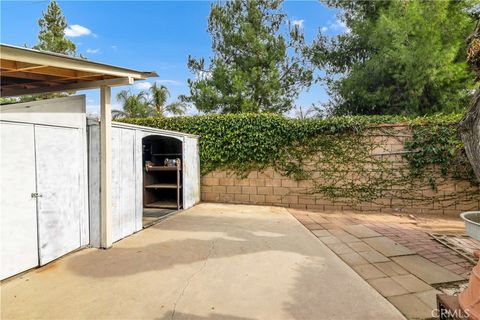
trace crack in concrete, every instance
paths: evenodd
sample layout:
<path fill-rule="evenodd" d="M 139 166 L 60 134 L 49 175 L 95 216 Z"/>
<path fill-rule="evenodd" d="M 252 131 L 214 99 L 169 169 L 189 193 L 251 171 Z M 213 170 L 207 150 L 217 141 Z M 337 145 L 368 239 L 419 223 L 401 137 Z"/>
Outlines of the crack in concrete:
<path fill-rule="evenodd" d="M 175 316 L 177 306 L 184 294 L 186 290 L 189 286 L 194 277 L 195 277 L 201 272 L 204 270 L 211 255 L 215 247 L 215 242 L 217 241 L 213 241 L 211 246 L 202 266 L 187 279 L 186 283 L 181 292 L 177 298 L 174 304 L 173 310 L 171 316 L 171 320 L 173 320 Z"/>

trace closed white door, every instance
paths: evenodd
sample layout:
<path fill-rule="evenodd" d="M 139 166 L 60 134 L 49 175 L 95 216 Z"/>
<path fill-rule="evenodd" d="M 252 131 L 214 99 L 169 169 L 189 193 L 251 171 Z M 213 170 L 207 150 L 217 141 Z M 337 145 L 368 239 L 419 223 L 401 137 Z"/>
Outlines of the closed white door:
<path fill-rule="evenodd" d="M 37 184 L 38 200 L 38 230 L 40 265 L 45 264 L 81 246 L 80 233 L 80 218 L 85 206 L 83 171 L 83 150 L 81 129 L 43 126 L 35 125 L 35 133 Z"/>
<path fill-rule="evenodd" d="M 38 265 L 37 218 L 36 199 L 31 194 L 36 192 L 35 169 L 34 125 L 28 124 L 1 122 L 0 127 L 0 242 L 0 279 L 6 278 Z"/>

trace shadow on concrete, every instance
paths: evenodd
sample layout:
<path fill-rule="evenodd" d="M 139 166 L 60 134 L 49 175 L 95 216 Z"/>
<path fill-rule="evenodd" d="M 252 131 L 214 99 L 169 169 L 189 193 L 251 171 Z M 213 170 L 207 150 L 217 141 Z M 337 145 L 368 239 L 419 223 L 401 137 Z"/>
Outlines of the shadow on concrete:
<path fill-rule="evenodd" d="M 129 238 L 125 239 L 119 244 L 108 250 L 96 250 L 74 256 L 68 259 L 68 268 L 81 276 L 102 278 L 111 277 L 118 277 L 145 272 L 172 268 L 178 265 L 187 265 L 208 259 L 216 259 L 244 255 L 266 251 L 276 251 L 291 252 L 305 256 L 318 256 L 319 251 L 296 244 L 296 235 L 300 233 L 309 232 L 291 224 L 297 221 L 277 221 L 273 215 L 272 220 L 243 217 L 208 216 L 178 215 L 173 218 L 160 223 Z M 146 244 L 141 246 L 135 245 L 141 243 L 143 238 Z M 173 239 L 165 240 L 165 233 Z M 215 250 L 210 250 L 214 242 Z"/>
<path fill-rule="evenodd" d="M 200 316 L 192 314 L 184 313 L 180 312 L 176 312 L 174 316 L 174 319 L 178 319 L 199 320 L 213 319 L 232 320 L 253 320 L 256 318 L 251 318 L 241 317 L 230 315 L 218 313 L 212 313 L 207 316 Z M 172 316 L 170 311 L 160 318 L 156 318 L 155 320 L 172 320 Z"/>

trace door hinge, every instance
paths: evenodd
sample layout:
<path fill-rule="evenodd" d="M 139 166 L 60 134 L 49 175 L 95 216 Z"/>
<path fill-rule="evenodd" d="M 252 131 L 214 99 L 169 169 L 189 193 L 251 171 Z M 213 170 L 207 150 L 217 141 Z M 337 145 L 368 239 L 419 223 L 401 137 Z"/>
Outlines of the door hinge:
<path fill-rule="evenodd" d="M 43 195 L 39 193 L 31 193 L 31 198 L 36 198 L 43 197 Z"/>

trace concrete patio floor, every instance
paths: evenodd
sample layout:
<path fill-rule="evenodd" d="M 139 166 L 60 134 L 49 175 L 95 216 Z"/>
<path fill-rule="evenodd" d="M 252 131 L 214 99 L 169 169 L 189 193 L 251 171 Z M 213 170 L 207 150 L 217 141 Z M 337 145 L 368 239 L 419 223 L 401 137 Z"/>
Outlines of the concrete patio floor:
<path fill-rule="evenodd" d="M 49 318 L 78 319 L 94 318 L 111 319 L 352 319 L 404 319 L 398 310 L 393 306 L 283 208 L 216 204 L 202 204 L 167 219 L 156 225 L 116 243 L 111 250 L 85 249 L 67 256 L 51 264 L 1 283 L 1 319 Z"/>

